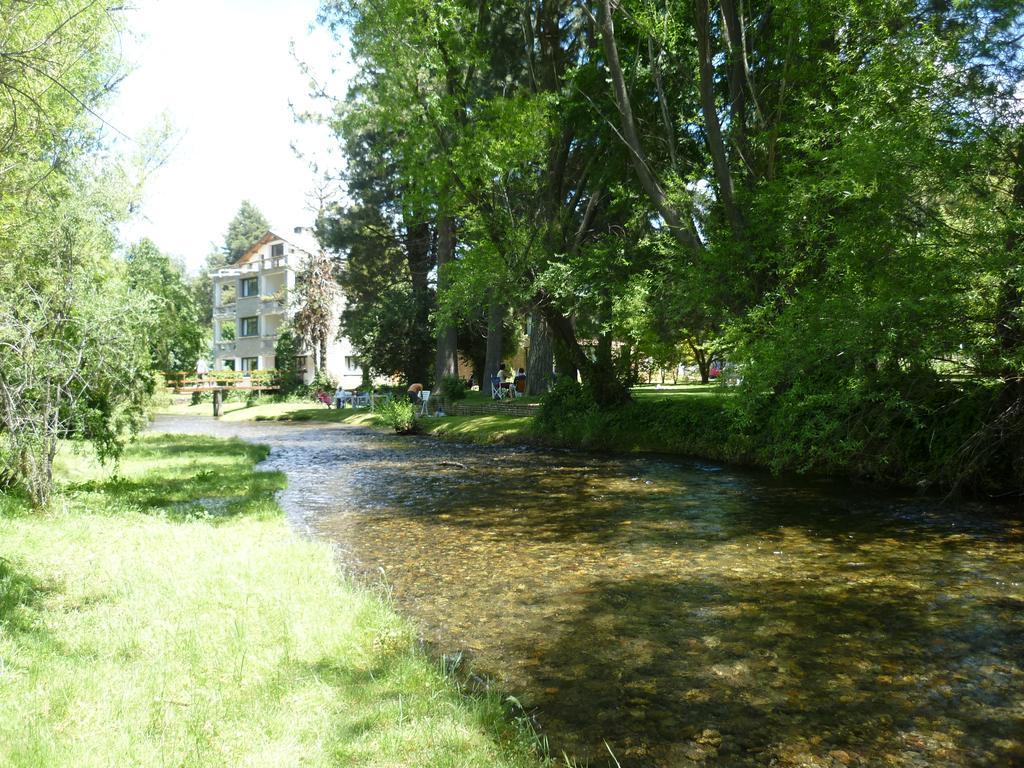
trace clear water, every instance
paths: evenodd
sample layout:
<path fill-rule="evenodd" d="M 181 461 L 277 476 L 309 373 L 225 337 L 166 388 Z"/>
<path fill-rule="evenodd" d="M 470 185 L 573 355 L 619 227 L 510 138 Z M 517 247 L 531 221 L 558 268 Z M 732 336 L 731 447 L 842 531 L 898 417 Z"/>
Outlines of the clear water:
<path fill-rule="evenodd" d="M 948 506 L 821 483 L 788 482 L 696 462 L 456 445 L 422 438 L 400 438 L 329 425 L 225 424 L 206 419 L 160 419 L 157 429 L 233 435 L 271 445 L 267 467 L 288 472 L 290 484 L 280 499 L 293 523 L 337 544 L 346 563 L 357 572 L 388 581 L 399 609 L 420 623 L 424 636 L 439 653 L 464 653 L 476 671 L 492 677 L 532 712 L 555 752 L 593 766 L 613 765 L 604 741 L 623 766 L 1024 766 L 1024 516 L 1014 510 Z"/>

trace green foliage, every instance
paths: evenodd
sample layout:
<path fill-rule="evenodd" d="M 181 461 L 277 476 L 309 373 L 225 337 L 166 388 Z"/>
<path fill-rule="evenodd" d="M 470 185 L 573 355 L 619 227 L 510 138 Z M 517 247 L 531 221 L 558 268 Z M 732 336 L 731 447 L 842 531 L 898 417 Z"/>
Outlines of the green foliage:
<path fill-rule="evenodd" d="M 399 397 L 386 399 L 375 405 L 374 410 L 375 421 L 380 425 L 393 428 L 396 433 L 403 434 L 411 434 L 419 431 L 419 427 L 415 407 L 408 399 Z"/>
<path fill-rule="evenodd" d="M 102 3 L 0 3 L 0 29 L 4 29 L 0 73 L 0 130 L 5 138 L 0 143 L 0 301 L 0 485 L 20 487 L 41 507 L 48 500 L 57 441 L 64 436 L 92 443 L 103 459 L 118 456 L 127 435 L 141 424 L 153 385 L 150 356 L 154 331 L 149 295 L 131 289 L 124 264 L 112 258 L 115 224 L 126 216 L 137 190 L 114 155 L 102 154 L 101 129 L 94 117 L 113 84 L 118 81 L 115 24 Z"/>
<path fill-rule="evenodd" d="M 454 401 L 462 400 L 466 398 L 467 388 L 466 381 L 460 377 L 456 376 L 448 376 L 443 379 L 441 386 L 441 395 L 449 400 Z"/>
<path fill-rule="evenodd" d="M 597 410 L 597 404 L 591 392 L 576 381 L 567 377 L 559 377 L 552 388 L 541 397 L 541 406 L 537 419 L 539 430 L 554 435 L 563 435 L 574 429 L 574 425 Z"/>
<path fill-rule="evenodd" d="M 853 473 L 947 486 L 1022 488 L 1024 416 L 1024 152 L 1024 63 L 1019 48 L 1024 9 L 1019 3 L 797 0 L 728 5 L 601 0 L 589 14 L 570 4 L 471 3 L 418 0 L 326 1 L 321 16 L 335 31 L 344 22 L 361 67 L 349 103 L 332 117 L 357 163 L 355 229 L 376 239 L 350 245 L 377 259 L 376 290 L 364 289 L 350 334 L 374 341 L 376 358 L 401 371 L 398 350 L 382 348 L 405 328 L 423 328 L 423 302 L 404 275 L 428 274 L 435 261 L 409 259 L 417 226 L 428 242 L 453 215 L 459 226 L 456 259 L 438 270 L 435 324 L 462 322 L 470 332 L 493 303 L 544 318 L 553 338 L 558 370 L 581 375 L 602 424 L 612 411 L 648 418 L 626 404 L 626 387 L 644 367 L 693 359 L 705 379 L 714 358 L 744 387 L 729 435 L 742 435 L 744 453 L 779 469 Z"/>
<path fill-rule="evenodd" d="M 236 262 L 247 250 L 264 236 L 269 229 L 269 223 L 265 217 L 254 204 L 247 200 L 243 200 L 238 210 L 229 225 L 225 235 L 224 250 L 225 257 L 228 264 Z"/>
<path fill-rule="evenodd" d="M 197 359 L 206 354 L 207 339 L 205 326 L 200 324 L 194 296 L 185 276 L 184 265 L 173 262 L 148 239 L 144 239 L 129 248 L 126 258 L 128 286 L 136 293 L 150 296 L 150 317 L 153 325 L 150 337 L 150 353 L 154 369 L 158 371 L 181 371 L 194 369 Z"/>
<path fill-rule="evenodd" d="M 331 326 L 335 318 L 337 290 L 335 275 L 336 266 L 333 259 L 324 251 L 319 249 L 310 255 L 296 279 L 295 300 L 298 308 L 291 322 L 294 334 L 304 347 L 312 351 L 317 375 L 321 374 L 326 368 L 328 343 Z"/>
<path fill-rule="evenodd" d="M 396 376 L 406 382 L 430 382 L 435 340 L 429 317 L 435 303 L 435 292 L 427 279 L 437 260 L 431 245 L 433 234 L 429 223 L 395 202 L 393 188 L 401 182 L 393 164 L 387 160 L 392 150 L 392 131 L 385 131 L 369 116 L 352 109 L 341 126 L 349 161 L 348 188 L 354 203 L 327 211 L 318 224 L 325 244 L 348 255 L 338 270 L 338 281 L 347 300 L 341 318 L 341 330 L 352 342 L 365 371 L 374 376 Z"/>
<path fill-rule="evenodd" d="M 543 438 L 554 443 L 600 450 L 619 451 L 641 450 L 659 451 L 731 461 L 745 461 L 751 458 L 749 441 L 738 431 L 730 400 L 726 398 L 686 397 L 673 400 L 640 400 L 613 408 L 598 408 L 593 397 L 586 388 L 571 380 L 562 379 L 542 399 L 541 410 L 536 423 L 538 434 Z"/>
<path fill-rule="evenodd" d="M 275 346 L 276 369 L 279 376 L 280 395 L 286 397 L 296 392 L 302 385 L 302 374 L 298 366 L 298 356 L 301 350 L 290 327 L 286 325 L 280 329 Z"/>
<path fill-rule="evenodd" d="M 208 327 L 212 324 L 213 306 L 213 284 L 211 274 L 228 265 L 226 254 L 219 250 L 215 250 L 208 254 L 199 273 L 193 280 L 191 284 L 194 304 L 197 312 L 197 322 L 204 327 Z M 222 298 L 226 304 L 229 296 L 222 295 Z"/>
<path fill-rule="evenodd" d="M 312 381 L 308 386 L 309 392 L 314 393 L 320 391 L 325 392 L 332 397 L 338 382 L 324 369 L 316 371 Z"/>

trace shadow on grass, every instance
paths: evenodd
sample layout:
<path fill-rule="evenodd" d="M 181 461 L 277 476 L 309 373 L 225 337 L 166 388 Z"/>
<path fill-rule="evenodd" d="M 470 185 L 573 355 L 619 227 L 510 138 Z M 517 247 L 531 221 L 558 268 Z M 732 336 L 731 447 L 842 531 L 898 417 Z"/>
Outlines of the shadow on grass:
<path fill-rule="evenodd" d="M 0 556 L 0 629 L 13 633 L 24 633 L 40 631 L 40 626 L 33 618 L 34 609 L 48 590 L 41 582 L 17 569 L 11 561 Z"/>
<path fill-rule="evenodd" d="M 174 519 L 225 518 L 246 514 L 276 512 L 272 494 L 285 487 L 286 479 L 282 472 L 254 471 L 254 465 L 269 455 L 266 447 L 235 440 L 224 440 L 206 437 L 164 434 L 145 437 L 127 449 L 122 462 L 128 470 L 127 474 L 66 485 L 65 490 L 78 494 L 97 494 L 103 497 L 107 508 L 132 508 L 148 513 L 159 513 Z"/>

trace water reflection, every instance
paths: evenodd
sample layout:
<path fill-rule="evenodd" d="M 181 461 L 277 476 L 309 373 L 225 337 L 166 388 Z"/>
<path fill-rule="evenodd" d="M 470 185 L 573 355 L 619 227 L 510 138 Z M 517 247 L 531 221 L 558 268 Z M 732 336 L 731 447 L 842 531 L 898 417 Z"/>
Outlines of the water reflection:
<path fill-rule="evenodd" d="M 338 543 L 348 564 L 365 573 L 384 571 L 400 608 L 420 622 L 426 637 L 444 652 L 462 651 L 536 713 L 553 746 L 593 765 L 607 765 L 606 739 L 623 766 L 780 765 L 1006 766 L 1024 764 L 1024 526 L 1017 520 L 960 511 L 821 484 L 794 484 L 700 465 L 654 458 L 610 457 L 460 446 L 322 426 L 238 425 L 177 419 L 161 421 L 161 428 L 235 434 L 272 445 L 269 467 L 288 471 L 291 483 L 281 500 L 294 522 Z"/>

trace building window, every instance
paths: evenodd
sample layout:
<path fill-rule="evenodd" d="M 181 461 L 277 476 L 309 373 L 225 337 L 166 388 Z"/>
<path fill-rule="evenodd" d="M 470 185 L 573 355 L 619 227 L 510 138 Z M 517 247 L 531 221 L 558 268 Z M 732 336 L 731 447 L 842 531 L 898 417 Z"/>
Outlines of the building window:
<path fill-rule="evenodd" d="M 258 370 L 258 357 L 245 357 L 241 359 L 242 371 L 253 371 Z"/>
<path fill-rule="evenodd" d="M 357 357 L 351 356 L 346 356 L 345 361 L 347 370 L 355 372 L 360 370 L 360 365 Z"/>
<path fill-rule="evenodd" d="M 276 243 L 271 246 L 271 257 L 277 257 L 284 255 L 284 243 Z"/>
<path fill-rule="evenodd" d="M 243 337 L 259 336 L 259 317 L 252 317 L 240 318 L 240 335 Z"/>
<path fill-rule="evenodd" d="M 235 361 L 232 357 L 224 360 L 223 364 L 224 368 L 222 369 L 233 371 L 235 370 Z"/>
<path fill-rule="evenodd" d="M 241 290 L 240 292 L 242 297 L 248 297 L 257 296 L 259 293 L 259 281 L 257 277 L 249 277 L 251 278 L 246 278 L 241 281 Z"/>

